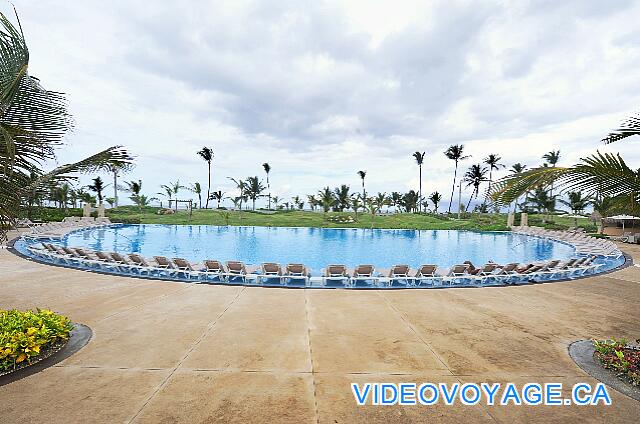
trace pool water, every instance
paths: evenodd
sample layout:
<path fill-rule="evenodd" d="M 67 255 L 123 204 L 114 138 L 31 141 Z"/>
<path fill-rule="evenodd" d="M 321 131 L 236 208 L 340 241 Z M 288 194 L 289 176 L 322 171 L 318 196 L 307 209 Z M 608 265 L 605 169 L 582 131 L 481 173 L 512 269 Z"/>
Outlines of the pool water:
<path fill-rule="evenodd" d="M 141 254 L 148 257 L 156 255 L 171 257 L 182 257 L 196 263 L 210 258 L 222 261 L 237 260 L 250 264 L 259 264 L 263 262 L 292 263 L 303 263 L 312 270 L 318 271 L 330 264 L 344 264 L 350 267 L 360 264 L 372 264 L 378 268 L 387 268 L 395 264 L 406 264 L 415 269 L 422 264 L 436 264 L 440 266 L 450 266 L 468 260 L 477 265 L 492 261 L 503 264 L 513 262 L 529 262 L 553 259 L 565 259 L 575 256 L 573 247 L 556 241 L 507 232 L 481 232 L 450 230 L 392 230 L 262 227 L 236 227 L 197 225 L 117 225 L 108 227 L 77 231 L 65 237 L 63 244 L 75 247 L 87 247 L 94 250 Z"/>

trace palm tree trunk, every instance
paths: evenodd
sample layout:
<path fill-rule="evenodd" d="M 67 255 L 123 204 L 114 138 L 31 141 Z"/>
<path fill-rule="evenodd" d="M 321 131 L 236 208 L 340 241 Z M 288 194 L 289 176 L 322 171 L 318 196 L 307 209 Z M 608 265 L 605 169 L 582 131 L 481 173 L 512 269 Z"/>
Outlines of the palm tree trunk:
<path fill-rule="evenodd" d="M 455 164 L 454 177 L 453 182 L 452 189 L 449 206 L 448 209 L 448 213 L 451 213 L 451 209 L 453 197 L 455 192 L 455 186 L 457 175 L 458 162 L 456 159 Z"/>
<path fill-rule="evenodd" d="M 208 166 L 208 181 L 207 196 L 205 205 L 205 209 L 208 209 L 209 198 L 210 196 L 211 176 L 211 164 L 209 161 Z"/>
<path fill-rule="evenodd" d="M 422 166 L 420 163 L 419 168 L 419 197 L 417 210 L 420 211 L 422 210 L 422 204 L 421 206 L 422 200 L 422 183 L 421 174 Z"/>
<path fill-rule="evenodd" d="M 470 206 L 471 201 L 476 193 L 477 189 L 475 188 L 474 187 L 474 192 L 473 190 L 471 197 L 470 195 L 469 201 L 465 209 L 465 212 L 467 212 Z"/>
<path fill-rule="evenodd" d="M 114 196 L 114 206 L 117 207 L 118 207 L 118 199 L 117 180 L 117 172 L 118 171 L 114 170 L 113 175 Z"/>
<path fill-rule="evenodd" d="M 271 195 L 270 188 L 269 175 L 267 172 L 267 183 L 269 192 L 268 195 L 268 210 L 271 210 Z"/>
<path fill-rule="evenodd" d="M 366 197 L 366 193 L 365 186 L 364 177 L 362 180 L 363 197 L 363 202 L 365 202 Z"/>

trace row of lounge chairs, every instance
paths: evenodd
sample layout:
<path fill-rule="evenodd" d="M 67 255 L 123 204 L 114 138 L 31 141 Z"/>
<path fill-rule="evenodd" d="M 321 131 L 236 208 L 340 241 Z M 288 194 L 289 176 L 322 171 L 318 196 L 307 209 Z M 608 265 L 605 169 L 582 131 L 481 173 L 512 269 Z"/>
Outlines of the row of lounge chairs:
<path fill-rule="evenodd" d="M 562 231 L 548 230 L 537 227 L 515 227 L 511 230 L 517 233 L 542 237 L 565 242 L 572 245 L 578 254 L 620 257 L 622 253 L 616 244 L 610 240 L 592 237 L 583 233 L 579 233 L 568 231 Z"/>
<path fill-rule="evenodd" d="M 107 226 L 112 224 L 109 218 L 105 217 L 93 218 L 95 217 L 66 217 L 60 222 L 53 222 L 41 224 L 35 224 L 28 220 L 22 220 L 21 224 L 31 229 L 30 233 L 24 235 L 27 237 L 32 238 L 53 238 L 51 239 L 60 238 L 69 232 L 77 229 L 95 227 Z"/>
<path fill-rule="evenodd" d="M 354 286 L 361 282 L 374 286 L 381 284 L 414 286 L 429 285 L 483 284 L 494 283 L 499 284 L 547 280 L 562 277 L 577 277 L 596 269 L 601 265 L 594 263 L 596 256 L 587 256 L 564 261 L 554 260 L 545 262 L 524 264 L 514 263 L 503 265 L 491 262 L 477 268 L 472 263 L 467 262 L 444 269 L 432 264 L 423 265 L 414 270 L 407 265 L 396 265 L 387 270 L 377 271 L 373 265 L 360 265 L 351 270 L 340 264 L 328 265 L 318 277 L 313 278 L 322 285 L 338 282 L 346 286 Z M 224 263 L 216 260 L 207 260 L 200 264 L 193 264 L 183 258 L 169 258 L 162 256 L 155 256 L 151 260 L 135 253 L 125 255 L 115 252 L 103 252 L 43 243 L 43 249 L 32 249 L 33 253 L 40 256 L 45 256 L 67 265 L 101 269 L 144 276 L 173 277 L 199 281 L 217 281 L 226 282 L 254 280 L 258 284 L 268 281 L 283 284 L 300 281 L 307 285 L 312 277 L 310 270 L 304 264 L 289 264 L 282 266 L 276 263 L 264 263 L 259 266 L 248 266 L 238 261 L 228 261 Z"/>

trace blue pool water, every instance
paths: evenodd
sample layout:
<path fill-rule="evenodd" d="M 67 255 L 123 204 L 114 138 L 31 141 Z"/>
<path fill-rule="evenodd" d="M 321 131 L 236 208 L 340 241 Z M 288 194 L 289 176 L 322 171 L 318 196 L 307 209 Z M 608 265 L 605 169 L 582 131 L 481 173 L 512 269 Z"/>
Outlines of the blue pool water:
<path fill-rule="evenodd" d="M 303 263 L 316 272 L 331 263 L 344 264 L 350 267 L 360 264 L 372 264 L 379 268 L 387 268 L 395 264 L 407 264 L 414 268 L 427 263 L 448 266 L 468 260 L 479 266 L 490 260 L 498 263 L 525 262 L 553 259 L 566 259 L 574 256 L 574 248 L 568 245 L 550 240 L 505 232 L 479 232 L 448 230 L 429 231 L 401 230 L 341 229 L 263 227 L 224 227 L 201 225 L 120 225 L 102 228 L 83 230 L 69 234 L 62 242 L 69 246 L 90 248 L 94 250 L 128 253 L 136 252 L 148 257 L 158 255 L 173 257 L 183 257 L 195 262 L 207 259 L 228 260 L 239 260 L 249 264 L 259 264 L 263 262 L 294 263 Z"/>

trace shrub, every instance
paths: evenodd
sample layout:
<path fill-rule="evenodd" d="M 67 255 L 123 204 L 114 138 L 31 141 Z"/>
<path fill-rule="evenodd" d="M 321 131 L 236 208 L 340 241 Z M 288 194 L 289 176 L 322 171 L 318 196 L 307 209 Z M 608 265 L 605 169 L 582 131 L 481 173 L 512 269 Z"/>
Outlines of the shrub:
<path fill-rule="evenodd" d="M 636 347 L 629 346 L 623 337 L 622 339 L 615 339 L 604 341 L 593 340 L 595 351 L 595 355 L 599 360 L 604 368 L 610 369 L 615 371 L 618 377 L 628 381 L 635 386 L 640 386 L 640 350 Z M 640 343 L 640 339 L 636 341 Z"/>
<path fill-rule="evenodd" d="M 30 364 L 32 358 L 41 354 L 44 350 L 52 347 L 57 343 L 68 339 L 72 324 L 68 318 L 54 313 L 45 309 L 37 309 L 37 311 L 0 310 L 0 372 L 14 369 L 25 361 Z"/>

